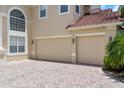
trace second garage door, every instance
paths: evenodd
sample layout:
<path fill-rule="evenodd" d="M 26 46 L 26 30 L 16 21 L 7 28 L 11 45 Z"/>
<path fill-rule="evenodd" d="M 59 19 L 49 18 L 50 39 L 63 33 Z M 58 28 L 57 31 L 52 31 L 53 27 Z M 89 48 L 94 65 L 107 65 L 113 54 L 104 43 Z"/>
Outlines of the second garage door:
<path fill-rule="evenodd" d="M 104 42 L 105 38 L 104 40 L 104 34 L 102 37 L 102 35 L 100 36 L 89 36 L 77 37 L 77 59 L 78 63 L 94 64 L 100 65 L 103 64 L 103 59 L 105 51 L 105 40 Z"/>
<path fill-rule="evenodd" d="M 71 42 L 72 42 L 70 37 L 66 37 L 68 38 L 53 38 L 41 39 L 37 40 L 36 49 L 36 55 L 37 59 L 46 60 L 58 61 L 63 62 L 71 62 L 71 44 L 72 46 Z"/>

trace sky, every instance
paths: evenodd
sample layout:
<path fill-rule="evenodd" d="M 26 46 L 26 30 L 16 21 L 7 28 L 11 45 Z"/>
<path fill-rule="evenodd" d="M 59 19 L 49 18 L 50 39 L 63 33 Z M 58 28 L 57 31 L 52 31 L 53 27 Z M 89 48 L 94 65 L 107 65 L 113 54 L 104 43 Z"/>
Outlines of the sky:
<path fill-rule="evenodd" d="M 102 4 L 101 9 L 106 9 L 110 8 L 114 10 L 112 11 L 117 11 L 119 7 L 119 5 L 103 5 Z"/>

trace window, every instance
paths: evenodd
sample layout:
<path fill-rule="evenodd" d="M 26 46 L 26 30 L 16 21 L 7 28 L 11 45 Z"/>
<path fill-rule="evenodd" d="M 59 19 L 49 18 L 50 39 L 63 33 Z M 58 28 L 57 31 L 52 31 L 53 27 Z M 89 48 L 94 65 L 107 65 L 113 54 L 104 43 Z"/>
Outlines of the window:
<path fill-rule="evenodd" d="M 69 10 L 69 6 L 67 5 L 60 5 L 59 7 L 59 11 L 62 15 L 62 13 L 67 13 Z"/>
<path fill-rule="evenodd" d="M 20 52 L 24 52 L 25 50 L 25 38 L 23 37 L 19 37 L 17 38 L 18 48 L 19 53 Z"/>
<path fill-rule="evenodd" d="M 25 52 L 25 38 L 24 37 L 10 36 L 10 53 L 24 52 Z"/>
<path fill-rule="evenodd" d="M 78 14 L 80 14 L 80 7 L 81 6 L 77 5 L 75 7 L 75 12 Z"/>
<path fill-rule="evenodd" d="M 10 53 L 17 53 L 17 37 L 15 36 L 10 36 Z"/>
<path fill-rule="evenodd" d="M 14 9 L 10 12 L 10 17 L 9 18 L 10 26 L 9 24 L 10 28 L 8 33 L 9 37 L 10 38 L 8 38 L 10 42 L 9 43 L 9 53 L 12 54 L 17 54 L 26 53 L 26 39 L 25 24 L 25 17 L 23 13 L 18 9 Z"/>
<path fill-rule="evenodd" d="M 47 6 L 45 5 L 40 5 L 40 18 L 45 18 L 47 15 Z"/>
<path fill-rule="evenodd" d="M 22 12 L 15 9 L 10 13 L 10 30 L 16 31 L 20 31 L 25 32 L 25 20 L 24 15 L 21 13 Z"/>

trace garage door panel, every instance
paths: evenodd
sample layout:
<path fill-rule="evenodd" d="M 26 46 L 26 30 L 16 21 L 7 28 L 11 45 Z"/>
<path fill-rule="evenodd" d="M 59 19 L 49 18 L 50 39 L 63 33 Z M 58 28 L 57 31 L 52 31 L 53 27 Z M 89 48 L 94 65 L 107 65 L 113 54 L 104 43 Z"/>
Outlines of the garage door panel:
<path fill-rule="evenodd" d="M 77 57 L 78 63 L 82 63 L 95 64 L 100 64 L 100 66 L 103 62 L 102 63 L 103 59 L 105 50 L 105 41 L 104 36 L 87 36 L 85 37 L 78 37 L 77 42 Z"/>
<path fill-rule="evenodd" d="M 71 62 L 71 38 L 58 38 L 56 39 L 45 39 L 37 40 L 37 53 L 36 51 L 37 55 L 38 60 L 39 59 L 46 60 L 61 61 L 67 62 Z"/>

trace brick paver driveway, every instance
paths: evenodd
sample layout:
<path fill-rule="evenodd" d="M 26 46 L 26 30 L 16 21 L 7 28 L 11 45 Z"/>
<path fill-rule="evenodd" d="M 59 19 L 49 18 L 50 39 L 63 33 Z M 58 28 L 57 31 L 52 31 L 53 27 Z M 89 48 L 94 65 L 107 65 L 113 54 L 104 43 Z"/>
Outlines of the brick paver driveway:
<path fill-rule="evenodd" d="M 119 82 L 119 81 L 108 76 L 101 70 L 101 68 L 91 66 L 77 65 L 71 64 L 57 63 L 41 61 L 27 60 L 19 62 L 0 63 L 0 87 L 124 87 L 124 83 Z"/>

